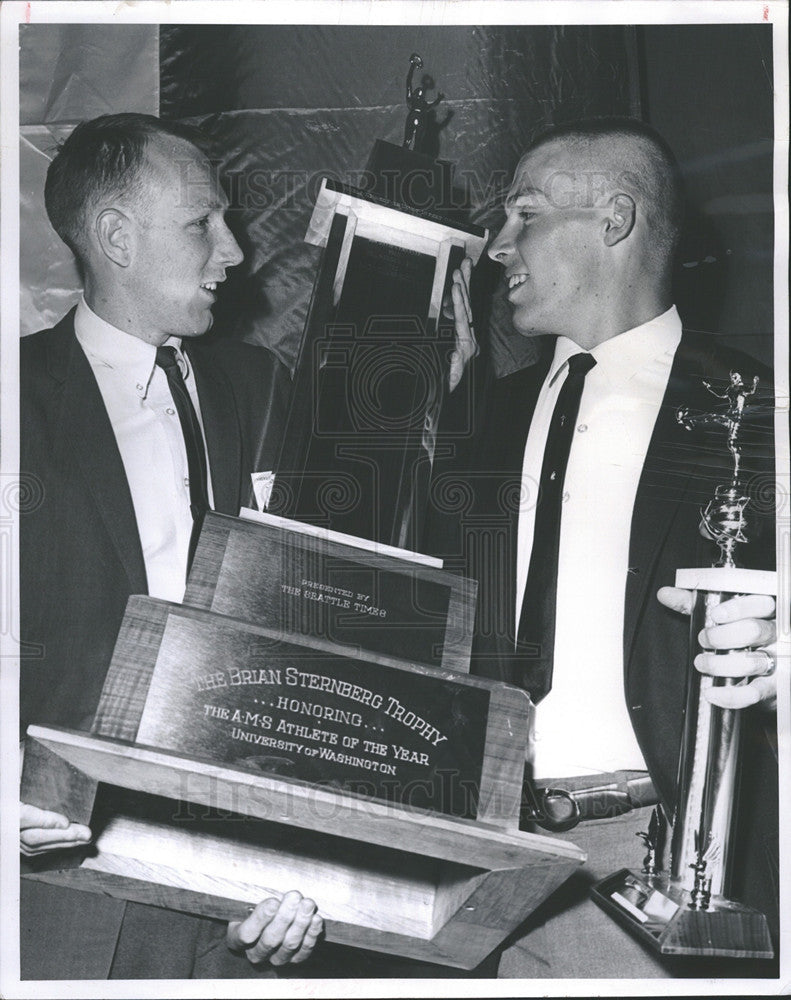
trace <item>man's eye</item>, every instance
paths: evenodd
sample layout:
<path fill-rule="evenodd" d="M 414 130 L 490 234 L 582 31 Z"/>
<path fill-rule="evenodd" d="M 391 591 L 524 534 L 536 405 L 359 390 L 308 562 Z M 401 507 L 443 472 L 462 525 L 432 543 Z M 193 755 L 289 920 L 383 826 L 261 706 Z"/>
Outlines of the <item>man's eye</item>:
<path fill-rule="evenodd" d="M 530 220 L 535 217 L 536 213 L 529 210 L 523 209 L 519 213 L 521 219 L 526 222 Z"/>
<path fill-rule="evenodd" d="M 208 227 L 209 221 L 208 216 L 194 221 L 192 225 L 200 229 L 204 229 Z"/>

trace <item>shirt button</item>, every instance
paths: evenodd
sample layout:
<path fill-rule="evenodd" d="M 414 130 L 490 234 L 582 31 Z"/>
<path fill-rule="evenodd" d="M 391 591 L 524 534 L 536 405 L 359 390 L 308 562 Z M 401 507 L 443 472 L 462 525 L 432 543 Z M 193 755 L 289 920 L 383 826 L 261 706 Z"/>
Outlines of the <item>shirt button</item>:
<path fill-rule="evenodd" d="M 563 493 L 562 499 L 564 503 L 569 501 L 570 499 L 570 493 L 567 491 Z"/>
<path fill-rule="evenodd" d="M 142 383 L 138 383 L 135 388 L 139 391 L 143 391 L 144 387 Z"/>
<path fill-rule="evenodd" d="M 167 407 L 165 412 L 169 415 L 173 415 L 175 414 L 175 410 L 171 407 Z"/>
<path fill-rule="evenodd" d="M 577 431 L 581 433 L 586 432 L 588 429 L 588 425 L 583 423 L 582 423 L 577 426 Z"/>
<path fill-rule="evenodd" d="M 555 471 L 554 471 L 550 474 L 549 478 L 552 482 L 553 481 L 556 479 L 556 475 L 557 475 Z"/>
<path fill-rule="evenodd" d="M 189 479 L 190 478 L 186 477 L 184 479 L 184 485 L 185 487 L 189 487 L 190 484 Z"/>

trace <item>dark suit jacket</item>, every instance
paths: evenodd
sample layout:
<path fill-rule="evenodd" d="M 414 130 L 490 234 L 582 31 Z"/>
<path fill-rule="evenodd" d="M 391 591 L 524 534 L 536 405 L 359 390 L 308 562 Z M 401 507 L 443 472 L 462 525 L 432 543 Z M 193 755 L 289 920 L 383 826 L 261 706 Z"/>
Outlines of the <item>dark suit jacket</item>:
<path fill-rule="evenodd" d="M 24 726 L 33 721 L 88 729 L 98 700 L 128 595 L 147 592 L 146 575 L 131 496 L 113 432 L 92 370 L 74 335 L 72 311 L 54 328 L 21 340 L 21 446 L 20 471 L 27 499 L 22 509 L 20 574 L 23 653 L 21 716 Z M 250 472 L 273 468 L 281 438 L 289 381 L 287 371 L 268 351 L 232 341 L 216 343 L 184 341 L 196 376 L 209 457 L 216 510 L 235 515 L 249 499 Z"/>
<path fill-rule="evenodd" d="M 131 496 L 115 437 L 90 365 L 74 335 L 73 310 L 56 327 L 21 340 L 21 476 L 25 498 L 20 515 L 21 715 L 23 730 L 32 722 L 88 729 L 97 705 L 128 596 L 147 592 L 146 575 Z M 32 909 L 23 909 L 22 943 L 23 973 L 30 977 L 107 976 L 113 959 L 124 975 L 152 974 L 183 977 L 193 971 L 197 936 L 220 941 L 220 931 L 188 917 L 40 885 L 24 885 L 23 895 L 32 899 Z M 286 370 L 268 351 L 236 342 L 184 341 L 197 382 L 209 458 L 216 510 L 234 515 L 250 500 L 250 472 L 273 468 L 282 436 L 290 382 Z M 236 959 L 245 975 L 247 961 Z"/>
<path fill-rule="evenodd" d="M 699 534 L 700 508 L 708 502 L 717 483 L 728 483 L 731 464 L 722 427 L 706 432 L 687 432 L 674 417 L 680 405 L 707 412 L 719 403 L 701 384 L 702 378 L 726 383 L 732 367 L 747 378 L 757 373 L 761 380 L 760 395 L 771 397 L 771 381 L 764 367 L 746 355 L 719 347 L 715 339 L 686 332 L 679 346 L 639 484 L 633 512 L 625 606 L 624 653 L 624 693 L 634 730 L 651 774 L 665 805 L 671 809 L 675 794 L 688 656 L 688 620 L 660 606 L 655 595 L 660 586 L 674 584 L 676 568 L 712 565 L 717 549 Z M 479 429 L 457 469 L 438 474 L 433 484 L 432 549 L 445 558 L 447 567 L 459 569 L 480 581 L 472 672 L 521 685 L 523 669 L 513 651 L 517 530 L 520 480 L 526 439 L 535 403 L 551 360 L 552 350 L 536 365 L 501 380 L 484 393 L 476 412 Z M 769 913 L 771 923 L 777 927 L 777 751 L 774 718 L 757 710 L 745 712 L 744 773 L 752 775 L 741 795 L 741 857 L 733 893 Z M 767 405 L 765 418 L 744 431 L 744 475 L 756 521 L 752 543 L 738 552 L 745 565 L 766 568 L 774 566 L 774 474 L 771 414 Z M 580 565 L 596 586 L 595 570 L 581 554 Z"/>

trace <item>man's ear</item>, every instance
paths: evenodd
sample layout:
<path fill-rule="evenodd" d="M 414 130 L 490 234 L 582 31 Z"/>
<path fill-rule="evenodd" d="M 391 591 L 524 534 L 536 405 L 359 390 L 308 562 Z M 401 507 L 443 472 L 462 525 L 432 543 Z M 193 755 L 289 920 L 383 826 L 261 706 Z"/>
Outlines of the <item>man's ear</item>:
<path fill-rule="evenodd" d="M 120 267 L 127 267 L 131 260 L 132 241 L 131 236 L 131 220 L 124 212 L 116 208 L 106 208 L 96 217 L 95 226 L 95 231 L 99 246 L 104 255 Z"/>
<path fill-rule="evenodd" d="M 634 201 L 628 194 L 620 193 L 613 196 L 608 204 L 604 232 L 604 241 L 606 246 L 614 246 L 629 235 L 634 226 L 636 215 L 636 206 Z"/>

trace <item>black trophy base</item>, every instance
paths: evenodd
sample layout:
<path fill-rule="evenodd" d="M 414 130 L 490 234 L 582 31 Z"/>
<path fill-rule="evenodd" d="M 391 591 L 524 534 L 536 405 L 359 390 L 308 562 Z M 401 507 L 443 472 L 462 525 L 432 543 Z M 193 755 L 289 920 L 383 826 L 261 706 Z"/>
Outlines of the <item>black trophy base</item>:
<path fill-rule="evenodd" d="M 432 156 L 377 139 L 366 165 L 367 184 L 371 186 L 367 193 L 384 200 L 388 205 L 412 212 L 446 224 L 453 225 L 467 221 L 460 209 L 464 204 L 462 192 L 455 193 L 453 186 L 453 166 L 449 161 L 435 160 Z"/>
<path fill-rule="evenodd" d="M 593 900 L 629 931 L 663 955 L 712 956 L 739 958 L 773 958 L 774 952 L 765 916 L 760 912 L 719 896 L 712 896 L 705 910 L 690 908 L 691 893 L 673 884 L 666 875 L 649 876 L 639 871 L 622 869 L 594 885 L 590 892 Z"/>

